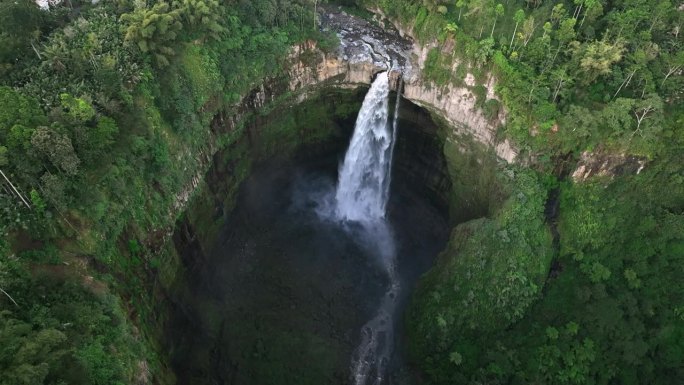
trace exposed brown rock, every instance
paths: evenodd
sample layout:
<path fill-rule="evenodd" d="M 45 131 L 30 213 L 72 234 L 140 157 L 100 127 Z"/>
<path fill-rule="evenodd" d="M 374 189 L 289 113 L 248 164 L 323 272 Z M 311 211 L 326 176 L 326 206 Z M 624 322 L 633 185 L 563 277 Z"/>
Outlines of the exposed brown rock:
<path fill-rule="evenodd" d="M 572 179 L 576 182 L 582 182 L 592 177 L 607 177 L 611 178 L 622 175 L 637 174 L 647 165 L 647 158 L 624 154 L 616 154 L 606 153 L 601 150 L 594 152 L 586 151 L 582 153 L 581 158 L 572 174 Z"/>

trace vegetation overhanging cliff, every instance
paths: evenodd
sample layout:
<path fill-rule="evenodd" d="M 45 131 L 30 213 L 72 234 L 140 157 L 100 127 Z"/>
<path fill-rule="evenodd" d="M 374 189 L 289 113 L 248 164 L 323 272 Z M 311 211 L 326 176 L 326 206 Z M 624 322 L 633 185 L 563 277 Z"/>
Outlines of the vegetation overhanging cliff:
<path fill-rule="evenodd" d="M 506 170 L 498 177 L 511 191 L 502 208 L 486 218 L 456 226 L 449 246 L 431 272 L 423 278 L 407 317 L 411 357 L 432 383 L 670 383 L 682 377 L 683 320 L 680 296 L 684 290 L 681 281 L 684 186 L 682 182 L 682 52 L 680 32 L 684 12 L 680 3 L 636 1 L 509 1 L 498 4 L 491 0 L 466 1 L 364 1 L 364 5 L 389 18 L 429 48 L 424 75 L 439 87 L 466 82 L 470 71 L 478 78 L 497 77 L 496 91 L 508 115 L 501 134 L 516 144 L 527 168 Z"/>

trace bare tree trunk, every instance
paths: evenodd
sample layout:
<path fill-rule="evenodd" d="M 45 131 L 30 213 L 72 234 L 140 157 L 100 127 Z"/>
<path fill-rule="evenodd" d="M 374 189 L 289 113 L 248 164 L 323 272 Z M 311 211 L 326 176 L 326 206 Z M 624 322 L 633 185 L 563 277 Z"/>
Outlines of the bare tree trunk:
<path fill-rule="evenodd" d="M 579 27 L 581 28 L 586 18 L 589 8 L 586 9 L 580 24 Z"/>
<path fill-rule="evenodd" d="M 1 288 L 0 287 L 0 291 L 6 295 L 15 305 L 15 306 L 19 307 L 19 306 L 15 300 L 4 290 Z"/>
<path fill-rule="evenodd" d="M 623 88 L 624 87 L 628 86 L 631 81 L 632 78 L 637 70 L 638 69 L 634 69 L 630 74 L 622 83 L 616 92 L 613 97 L 614 100 L 615 98 Z"/>
<path fill-rule="evenodd" d="M 34 51 L 38 57 L 40 61 L 41 59 L 42 61 L 42 57 L 40 53 L 36 48 L 32 40 L 31 42 L 31 46 Z"/>
<path fill-rule="evenodd" d="M 9 184 L 12 188 L 21 201 L 25 204 L 27 208 L 31 209 L 31 206 L 18 190 L 11 182 L 1 169 L 0 173 Z"/>
<path fill-rule="evenodd" d="M 316 20 L 317 18 L 317 6 L 318 0 L 314 0 L 314 6 L 313 23 L 313 29 L 316 30 L 317 26 Z"/>
<path fill-rule="evenodd" d="M 539 77 L 543 76 L 543 75 L 547 70 L 548 69 L 552 67 L 555 62 L 556 59 L 559 52 L 563 45 L 564 44 L 560 43 L 550 63 L 546 65 L 544 67 L 539 75 Z M 531 101 L 533 91 L 536 86 L 536 82 L 534 82 L 528 98 L 528 103 L 532 102 Z"/>
<path fill-rule="evenodd" d="M 562 87 L 564 80 L 564 79 L 561 75 L 561 77 L 559 80 L 559 82 L 555 90 L 553 98 L 552 103 L 555 103 L 557 97 L 559 92 Z"/>
<path fill-rule="evenodd" d="M 523 43 L 524 44 L 522 45 L 526 47 L 529 42 L 534 34 L 534 33 L 536 30 L 537 26 L 534 26 L 533 30 L 532 31 L 526 38 Z"/>
<path fill-rule="evenodd" d="M 517 28 L 519 23 L 517 22 L 516 22 L 514 30 L 512 35 L 510 44 L 509 45 L 509 51 L 512 47 L 515 35 L 516 31 L 517 33 Z"/>
<path fill-rule="evenodd" d="M 673 67 L 670 67 L 666 75 L 661 83 L 661 87 L 662 87 L 667 79 L 673 74 L 682 68 L 681 66 L 677 66 Z"/>
<path fill-rule="evenodd" d="M 650 105 L 641 110 L 641 115 L 639 115 L 639 112 L 635 111 L 634 113 L 637 120 L 637 129 L 633 132 L 632 136 L 638 132 L 639 130 L 640 132 L 640 126 L 647 115 L 648 114 L 653 111 L 653 107 Z"/>
<path fill-rule="evenodd" d="M 580 14 L 583 6 L 583 4 L 580 4 L 577 8 L 576 16 L 575 14 L 573 14 L 573 18 L 577 19 L 577 16 L 578 18 Z"/>

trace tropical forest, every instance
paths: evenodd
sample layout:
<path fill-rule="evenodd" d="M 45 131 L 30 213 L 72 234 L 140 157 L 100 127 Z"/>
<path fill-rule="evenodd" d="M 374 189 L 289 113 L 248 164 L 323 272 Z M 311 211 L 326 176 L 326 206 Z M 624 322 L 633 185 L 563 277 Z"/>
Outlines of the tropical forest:
<path fill-rule="evenodd" d="M 684 385 L 684 2 L 680 0 L 0 0 L 0 385 Z"/>

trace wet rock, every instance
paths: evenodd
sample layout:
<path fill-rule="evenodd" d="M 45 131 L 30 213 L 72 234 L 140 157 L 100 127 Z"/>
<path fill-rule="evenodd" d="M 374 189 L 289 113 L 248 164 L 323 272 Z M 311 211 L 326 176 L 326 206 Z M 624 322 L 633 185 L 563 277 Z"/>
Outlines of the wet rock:
<path fill-rule="evenodd" d="M 410 54 L 413 44 L 412 40 L 400 36 L 397 30 L 391 29 L 384 29 L 363 19 L 355 17 L 331 7 L 321 15 L 321 25 L 330 30 L 335 31 L 340 41 L 340 45 L 337 51 L 337 56 L 350 64 L 363 63 L 369 63 L 381 70 L 395 70 L 403 72 L 405 76 L 409 78 L 413 76 L 412 64 L 410 60 Z"/>

